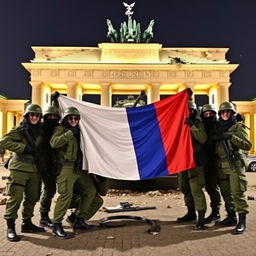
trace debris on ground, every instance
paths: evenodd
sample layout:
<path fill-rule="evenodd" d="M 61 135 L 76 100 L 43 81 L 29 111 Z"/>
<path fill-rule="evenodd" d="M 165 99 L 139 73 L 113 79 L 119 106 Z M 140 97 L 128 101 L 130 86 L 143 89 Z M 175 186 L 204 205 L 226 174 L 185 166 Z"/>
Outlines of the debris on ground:
<path fill-rule="evenodd" d="M 107 195 L 111 197 L 112 196 L 128 196 L 126 195 L 135 196 L 139 196 L 143 195 L 151 197 L 163 196 L 175 195 L 179 195 L 180 193 L 180 191 L 176 190 L 160 190 L 144 191 L 126 190 L 113 189 L 109 189 L 108 193 Z"/>

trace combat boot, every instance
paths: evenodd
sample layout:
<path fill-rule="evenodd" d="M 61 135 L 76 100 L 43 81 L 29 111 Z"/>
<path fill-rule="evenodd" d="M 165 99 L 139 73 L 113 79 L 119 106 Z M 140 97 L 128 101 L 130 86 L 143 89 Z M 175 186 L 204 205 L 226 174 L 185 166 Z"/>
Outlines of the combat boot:
<path fill-rule="evenodd" d="M 55 236 L 59 239 L 70 239 L 71 237 L 71 235 L 65 232 L 62 226 L 62 223 L 54 223 L 53 226 L 53 231 L 52 231 L 54 236 Z"/>
<path fill-rule="evenodd" d="M 205 222 L 204 223 L 205 211 L 203 210 L 199 211 L 198 210 L 198 215 L 197 222 L 195 226 L 195 230 L 204 230 L 205 228 L 204 224 Z"/>
<path fill-rule="evenodd" d="M 15 219 L 7 219 L 7 240 L 12 242 L 16 242 L 20 241 L 20 236 L 17 235 L 15 229 Z"/>
<path fill-rule="evenodd" d="M 28 219 L 23 219 L 23 220 L 21 228 L 21 232 L 26 233 L 46 232 L 44 231 L 46 230 L 42 227 L 39 227 L 33 224 L 30 218 Z"/>
<path fill-rule="evenodd" d="M 84 219 L 79 217 L 76 217 L 73 227 L 74 232 L 75 231 L 80 231 L 78 230 L 82 231 L 96 229 L 96 226 L 94 225 L 90 225 L 84 222 Z"/>
<path fill-rule="evenodd" d="M 212 211 L 210 215 L 206 218 L 205 219 L 204 221 L 206 225 L 207 224 L 215 221 L 219 221 L 220 220 L 220 216 L 219 209 L 212 209 Z"/>
<path fill-rule="evenodd" d="M 239 216 L 239 220 L 237 225 L 235 229 L 233 230 L 233 234 L 241 234 L 245 231 L 246 227 L 246 214 L 244 213 L 239 213 L 238 216 Z"/>
<path fill-rule="evenodd" d="M 196 220 L 196 216 L 195 209 L 193 208 L 188 208 L 188 211 L 184 216 L 180 217 L 177 218 L 177 222 L 189 222 L 194 221 Z"/>
<path fill-rule="evenodd" d="M 66 220 L 73 228 L 74 222 L 75 224 L 76 214 L 74 212 L 70 212 L 72 213 L 66 218 Z"/>
<path fill-rule="evenodd" d="M 41 212 L 40 226 L 43 227 L 53 228 L 53 224 L 50 218 L 49 217 L 48 212 Z"/>
<path fill-rule="evenodd" d="M 228 211 L 228 215 L 227 216 L 224 220 L 220 221 L 216 221 L 215 224 L 217 226 L 233 226 L 237 225 L 237 219 L 235 211 Z"/>

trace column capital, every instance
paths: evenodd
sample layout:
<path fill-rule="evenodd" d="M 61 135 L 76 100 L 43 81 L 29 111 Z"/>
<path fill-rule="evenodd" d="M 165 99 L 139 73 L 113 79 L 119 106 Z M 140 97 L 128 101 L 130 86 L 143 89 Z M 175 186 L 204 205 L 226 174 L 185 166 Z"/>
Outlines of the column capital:
<path fill-rule="evenodd" d="M 155 83 L 151 83 L 149 84 L 153 87 L 157 87 L 156 88 L 161 86 L 162 83 L 158 82 L 153 82 Z"/>
<path fill-rule="evenodd" d="M 193 88 L 195 84 L 194 82 L 185 82 L 184 84 L 186 87 Z"/>
<path fill-rule="evenodd" d="M 40 87 L 41 86 L 43 82 L 39 81 L 31 81 L 29 82 L 32 87 Z"/>
<path fill-rule="evenodd" d="M 231 83 L 229 82 L 221 82 L 217 84 L 220 86 L 223 87 L 230 87 Z"/>
<path fill-rule="evenodd" d="M 65 84 L 70 87 L 74 87 L 79 83 L 72 81 L 66 81 Z"/>
<path fill-rule="evenodd" d="M 106 89 L 110 87 L 110 83 L 106 82 L 101 82 L 99 83 L 102 89 L 106 88 Z"/>

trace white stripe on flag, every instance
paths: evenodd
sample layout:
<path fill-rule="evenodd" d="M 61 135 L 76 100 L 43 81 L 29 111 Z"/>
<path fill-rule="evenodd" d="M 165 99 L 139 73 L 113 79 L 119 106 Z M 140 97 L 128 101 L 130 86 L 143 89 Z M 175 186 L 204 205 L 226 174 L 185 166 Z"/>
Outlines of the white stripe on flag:
<path fill-rule="evenodd" d="M 62 111 L 66 108 L 70 106 L 76 107 L 80 112 L 81 117 L 80 126 L 79 124 L 82 134 L 81 145 L 81 149 L 84 155 L 84 169 L 88 169 L 90 173 L 94 173 L 102 176 L 116 179 L 131 180 L 139 180 L 138 168 L 127 117 L 126 110 L 123 108 L 111 108 L 85 102 L 78 101 L 61 95 L 59 99 L 60 108 Z"/>

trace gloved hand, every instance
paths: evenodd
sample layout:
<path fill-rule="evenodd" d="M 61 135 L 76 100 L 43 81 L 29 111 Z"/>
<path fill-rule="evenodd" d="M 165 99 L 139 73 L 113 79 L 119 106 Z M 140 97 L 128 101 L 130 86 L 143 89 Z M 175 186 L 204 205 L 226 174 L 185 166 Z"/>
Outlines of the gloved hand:
<path fill-rule="evenodd" d="M 230 133 L 224 132 L 221 134 L 221 139 L 225 140 L 230 139 L 231 139 L 232 135 Z"/>
<path fill-rule="evenodd" d="M 217 141 L 230 139 L 232 136 L 232 135 L 226 132 L 224 132 L 222 133 L 213 135 L 211 138 L 212 140 Z"/>
<path fill-rule="evenodd" d="M 192 100 L 191 95 L 192 97 L 193 92 L 191 88 L 188 88 L 186 89 L 189 95 L 189 100 Z"/>
<path fill-rule="evenodd" d="M 33 154 L 37 152 L 37 150 L 36 146 L 26 145 L 24 150 L 23 153 L 28 154 Z"/>
<path fill-rule="evenodd" d="M 241 114 L 237 113 L 236 116 L 236 120 L 239 122 L 244 122 L 245 121 L 245 117 Z"/>
<path fill-rule="evenodd" d="M 51 96 L 52 100 L 54 103 L 58 103 L 58 98 L 60 95 L 61 94 L 57 91 L 55 91 Z"/>
<path fill-rule="evenodd" d="M 191 118 L 187 118 L 185 121 L 185 124 L 189 125 L 191 128 L 194 124 L 192 120 L 191 119 Z"/>
<path fill-rule="evenodd" d="M 78 127 L 74 127 L 70 129 L 73 133 L 73 135 L 78 135 L 79 133 L 79 128 Z"/>

